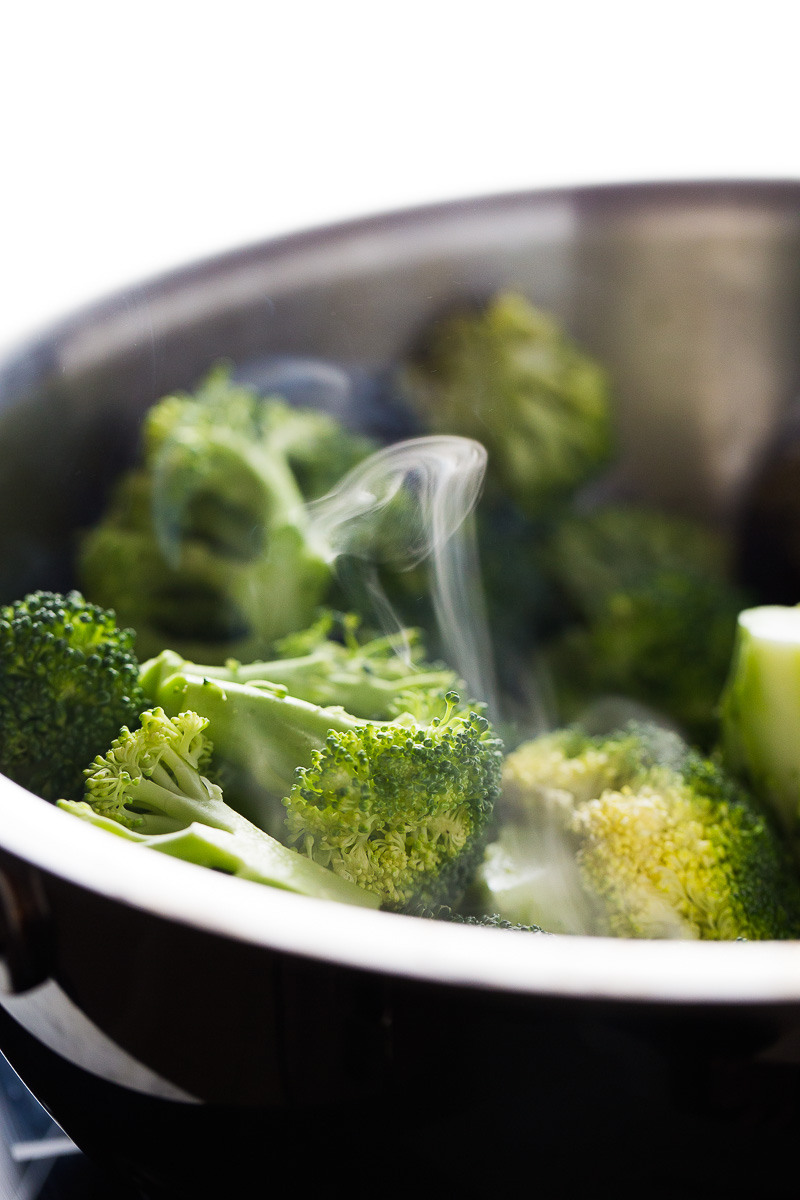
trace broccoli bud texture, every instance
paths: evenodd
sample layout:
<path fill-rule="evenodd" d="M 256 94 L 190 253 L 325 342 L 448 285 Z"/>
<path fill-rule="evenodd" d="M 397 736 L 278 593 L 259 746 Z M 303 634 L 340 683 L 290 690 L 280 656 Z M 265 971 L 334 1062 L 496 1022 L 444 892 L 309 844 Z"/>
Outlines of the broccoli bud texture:
<path fill-rule="evenodd" d="M 260 789 L 285 802 L 287 839 L 309 857 L 344 878 L 378 893 L 385 907 L 401 910 L 453 901 L 461 895 L 481 858 L 500 781 L 502 745 L 478 706 L 462 705 L 457 693 L 425 685 L 414 691 L 403 678 L 391 706 L 402 710 L 391 720 L 361 719 L 340 706 L 322 707 L 288 693 L 286 685 L 250 678 L 246 682 L 213 677 L 201 667 L 166 653 L 144 667 L 142 677 L 147 694 L 170 714 L 190 709 L 207 717 L 218 760 L 247 780 L 246 790 Z"/>
<path fill-rule="evenodd" d="M 64 595 L 39 591 L 0 609 L 0 769 L 19 784 L 50 801 L 63 796 L 76 800 L 83 792 L 83 769 L 92 756 L 107 746 L 123 724 L 135 724 L 146 703 L 138 681 L 139 665 L 133 649 L 134 631 L 117 627 L 114 613 L 87 602 L 77 591 Z"/>
<path fill-rule="evenodd" d="M 286 802 L 289 839 L 315 860 L 329 866 L 337 873 L 381 894 L 386 907 L 403 910 L 412 904 L 432 905 L 463 894 L 480 857 L 499 782 L 499 749 L 486 718 L 473 711 L 457 711 L 458 693 L 447 693 L 443 714 L 422 727 L 400 723 L 373 724 L 329 734 L 322 749 L 314 751 L 310 766 L 302 768 Z"/>
<path fill-rule="evenodd" d="M 86 789 L 84 802 L 59 801 L 60 807 L 93 824 L 162 853 L 257 882 L 310 896 L 375 908 L 380 903 L 375 895 L 351 884 L 277 842 L 226 804 L 220 788 L 202 773 L 211 763 L 212 746 L 205 733 L 207 721 L 190 710 L 171 718 L 158 708 L 142 713 L 141 728 L 133 732 L 124 727 L 104 756 L 98 756 L 86 772 Z"/>
<path fill-rule="evenodd" d="M 503 806 L 509 822 L 483 865 L 484 904 L 508 919 L 537 923 L 554 931 L 648 938 L 775 939 L 796 937 L 800 931 L 800 887 L 787 853 L 765 813 L 753 799 L 714 764 L 689 750 L 677 736 L 656 728 L 632 726 L 611 738 L 591 738 L 575 730 L 564 730 L 527 742 L 509 756 L 504 769 Z"/>
<path fill-rule="evenodd" d="M 482 311 L 460 313 L 444 319 L 429 330 L 422 348 L 405 372 L 405 388 L 425 427 L 437 432 L 473 437 L 485 445 L 489 455 L 489 482 L 532 517 L 582 484 L 606 462 L 613 447 L 608 386 L 603 370 L 568 338 L 552 317 L 535 308 L 519 293 L 498 294 Z"/>
<path fill-rule="evenodd" d="M 248 388 L 233 383 L 226 368 L 216 368 L 192 395 L 182 393 L 163 398 L 145 417 L 143 463 L 122 478 L 101 523 L 85 537 L 78 566 L 86 593 L 98 602 L 113 605 L 123 621 L 135 627 L 140 657 L 168 647 L 210 663 L 221 663 L 230 656 L 246 659 L 265 653 L 275 639 L 307 624 L 331 583 L 330 568 L 311 540 L 303 487 L 312 495 L 369 451 L 369 442 L 351 435 L 326 414 L 291 410 L 279 398 L 261 398 Z"/>

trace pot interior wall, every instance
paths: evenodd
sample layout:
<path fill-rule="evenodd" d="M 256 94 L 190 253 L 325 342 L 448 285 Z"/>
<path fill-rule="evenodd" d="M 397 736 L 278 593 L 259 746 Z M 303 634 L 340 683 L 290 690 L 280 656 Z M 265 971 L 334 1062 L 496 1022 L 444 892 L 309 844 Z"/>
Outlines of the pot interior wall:
<path fill-rule="evenodd" d="M 316 355 L 380 373 L 404 354 L 428 319 L 454 305 L 486 297 L 499 288 L 520 288 L 536 303 L 552 311 L 606 363 L 615 388 L 621 449 L 617 488 L 674 508 L 730 518 L 741 488 L 779 415 L 793 396 L 798 376 L 797 326 L 800 307 L 800 215 L 797 189 L 790 185 L 677 185 L 669 187 L 602 189 L 477 201 L 368 221 L 255 247 L 123 292 L 26 348 L 0 373 L 0 598 L 8 599 L 31 587 L 69 584 L 75 531 L 91 523 L 120 468 L 135 455 L 140 416 L 153 401 L 174 387 L 190 387 L 214 361 L 224 357 L 245 370 L 271 354 Z"/>

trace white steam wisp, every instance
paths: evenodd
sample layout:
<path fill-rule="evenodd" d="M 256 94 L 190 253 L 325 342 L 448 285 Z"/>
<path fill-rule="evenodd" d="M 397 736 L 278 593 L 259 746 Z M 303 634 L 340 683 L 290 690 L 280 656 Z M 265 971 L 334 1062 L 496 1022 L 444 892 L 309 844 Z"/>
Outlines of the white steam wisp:
<path fill-rule="evenodd" d="M 462 676 L 473 696 L 486 702 L 491 712 L 496 713 L 496 696 L 491 647 L 480 580 L 474 511 L 482 489 L 488 457 L 483 446 L 470 439 L 444 435 L 409 439 L 378 451 L 348 473 L 328 495 L 308 506 L 312 535 L 322 554 L 336 567 L 345 585 L 363 591 L 386 632 L 398 637 L 398 652 L 403 654 L 402 627 L 380 583 L 377 568 L 383 562 L 398 570 L 409 570 L 427 561 L 434 608 L 446 656 L 454 669 Z"/>

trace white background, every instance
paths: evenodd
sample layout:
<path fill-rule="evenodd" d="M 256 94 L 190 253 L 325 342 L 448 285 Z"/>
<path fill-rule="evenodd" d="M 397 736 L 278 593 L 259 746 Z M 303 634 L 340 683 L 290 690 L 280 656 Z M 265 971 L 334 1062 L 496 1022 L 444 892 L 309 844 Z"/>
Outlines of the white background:
<path fill-rule="evenodd" d="M 519 0 L 366 2 L 192 3 L 60 0 L 11 4 L 0 7 L 0 345 L 12 342 L 75 305 L 171 265 L 275 233 L 342 217 L 471 193 L 590 181 L 693 177 L 800 177 L 797 9 L 790 1 L 741 4 L 675 0 L 669 4 Z"/>

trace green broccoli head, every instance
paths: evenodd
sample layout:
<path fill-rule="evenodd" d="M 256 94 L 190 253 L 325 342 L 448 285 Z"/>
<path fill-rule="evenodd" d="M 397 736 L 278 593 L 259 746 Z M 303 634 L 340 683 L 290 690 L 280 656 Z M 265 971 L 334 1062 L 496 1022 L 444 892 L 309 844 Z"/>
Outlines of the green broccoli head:
<path fill-rule="evenodd" d="M 359 718 L 340 706 L 323 707 L 288 693 L 286 684 L 260 679 L 216 678 L 203 668 L 166 654 L 146 665 L 142 680 L 148 696 L 171 714 L 188 708 L 207 717 L 217 759 L 235 777 L 240 796 L 259 792 L 285 801 L 286 819 L 283 834 L 304 853 L 344 878 L 378 893 L 385 907 L 402 909 L 456 900 L 481 857 L 499 787 L 502 747 L 478 706 L 462 705 L 454 692 L 445 693 L 430 682 L 396 691 L 392 707 L 402 709 L 391 721 Z M 258 820 L 277 834 L 269 804 L 258 808 Z"/>
<path fill-rule="evenodd" d="M 310 766 L 301 769 L 286 801 L 288 835 L 309 857 L 332 868 L 336 873 L 381 895 L 385 907 L 406 911 L 415 905 L 431 906 L 463 893 L 480 860 L 499 785 L 500 750 L 486 718 L 473 711 L 458 711 L 459 695 L 450 692 L 442 718 L 434 717 L 429 725 L 375 724 L 345 732 L 330 732 L 322 749 L 314 752 Z"/>
<path fill-rule="evenodd" d="M 579 487 L 608 460 L 613 446 L 608 387 L 604 371 L 568 338 L 552 317 L 537 309 L 518 293 L 505 293 L 496 296 L 482 311 L 461 313 L 442 320 L 430 330 L 419 354 L 405 371 L 405 387 L 425 426 L 433 431 L 473 437 L 485 445 L 489 455 L 489 480 L 498 492 L 508 495 L 530 517 Z"/>
<path fill-rule="evenodd" d="M 310 501 L 320 498 L 333 488 L 346 474 L 378 448 L 376 441 L 346 427 L 330 414 L 316 410 L 294 407 L 275 397 L 270 397 L 263 407 L 265 433 L 270 443 L 284 456 L 305 500 Z"/>
<path fill-rule="evenodd" d="M 249 880 L 310 896 L 375 908 L 380 904 L 377 896 L 338 877 L 280 843 L 255 826 L 225 802 L 221 788 L 204 774 L 211 762 L 213 747 L 206 734 L 207 720 L 190 710 L 170 717 L 158 708 L 141 713 L 141 727 L 133 732 L 124 726 L 107 751 L 85 770 L 86 786 L 84 802 L 61 800 L 58 806 L 89 823 L 156 851 Z"/>
<path fill-rule="evenodd" d="M 639 505 L 629 504 L 600 507 L 589 512 L 561 514 L 541 550 L 542 563 L 557 586 L 565 604 L 580 617 L 591 614 L 596 607 L 603 608 L 608 597 L 635 589 L 655 572 L 668 576 L 692 573 L 715 579 L 726 579 L 728 570 L 729 549 L 724 539 L 708 527 L 696 521 Z"/>
<path fill-rule="evenodd" d="M 350 430 L 330 414 L 312 409 L 293 407 L 277 396 L 260 397 L 249 387 L 232 383 L 228 366 L 219 363 L 207 376 L 192 395 L 180 393 L 163 399 L 148 412 L 144 425 L 145 460 L 150 461 L 167 449 L 171 455 L 180 444 L 183 454 L 195 443 L 200 452 L 200 459 L 191 464 L 192 469 L 206 471 L 215 464 L 205 462 L 205 448 L 227 434 L 236 439 L 235 450 L 240 452 L 242 439 L 252 447 L 267 448 L 288 471 L 305 501 L 318 498 L 332 487 L 351 469 L 377 448 L 372 439 Z"/>
<path fill-rule="evenodd" d="M 308 623 L 331 582 L 330 569 L 310 534 L 303 487 L 315 493 L 325 474 L 346 469 L 369 449 L 366 441 L 349 434 L 332 418 L 320 413 L 293 412 L 279 399 L 262 399 L 249 389 L 232 383 L 227 368 L 216 368 L 193 394 L 167 396 L 149 411 L 143 427 L 143 462 L 120 481 L 104 519 L 85 537 L 78 565 L 85 592 L 100 603 L 114 605 L 121 619 L 135 627 L 140 655 L 154 654 L 168 645 L 192 658 L 219 663 L 232 656 L 247 660 L 264 653 L 275 639 Z"/>
<path fill-rule="evenodd" d="M 719 695 L 726 676 L 743 595 L 725 576 L 725 547 L 722 539 L 697 523 L 642 508 L 612 508 L 561 519 L 542 551 L 544 570 L 560 599 L 568 623 L 548 645 L 545 657 L 553 678 L 562 718 L 574 720 L 592 699 L 605 694 L 624 695 L 670 717 L 696 742 L 709 746 L 716 735 L 716 713 Z"/>
<path fill-rule="evenodd" d="M 104 756 L 98 756 L 84 772 L 86 799 L 97 814 L 146 833 L 172 831 L 186 827 L 192 820 L 201 819 L 204 824 L 230 829 L 238 824 L 235 814 L 228 814 L 223 806 L 221 789 L 204 776 L 210 767 L 212 745 L 204 734 L 208 721 L 194 713 L 186 712 L 170 718 L 159 708 L 141 713 L 139 729 L 133 731 L 123 726 Z"/>
<path fill-rule="evenodd" d="M 104 748 L 124 723 L 134 724 L 146 704 L 138 680 L 138 664 L 133 648 L 133 630 L 117 628 L 114 612 L 89 604 L 76 590 L 65 595 L 39 591 L 0 609 L 0 768 L 10 778 L 48 800 L 79 797 L 83 789 L 83 768 L 95 753 Z"/>
<path fill-rule="evenodd" d="M 503 774 L 503 804 L 511 820 L 481 870 L 486 903 L 508 919 L 539 923 L 557 931 L 654 938 L 767 939 L 796 937 L 800 928 L 800 888 L 783 845 L 759 805 L 715 764 L 688 750 L 678 738 L 661 730 L 634 726 L 608 739 L 591 738 L 576 731 L 560 731 L 526 743 L 508 757 Z"/>

